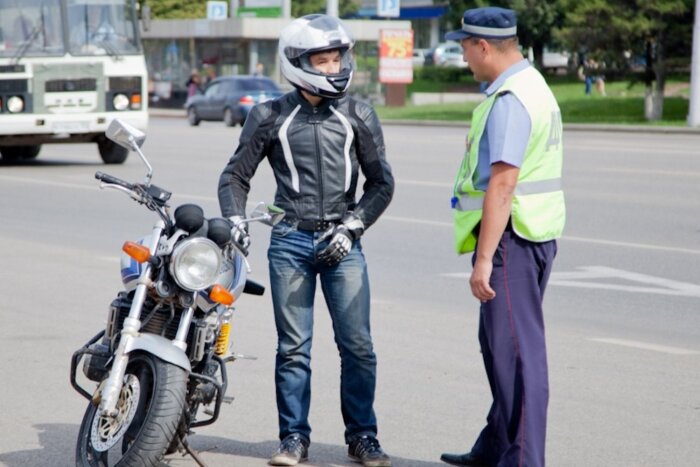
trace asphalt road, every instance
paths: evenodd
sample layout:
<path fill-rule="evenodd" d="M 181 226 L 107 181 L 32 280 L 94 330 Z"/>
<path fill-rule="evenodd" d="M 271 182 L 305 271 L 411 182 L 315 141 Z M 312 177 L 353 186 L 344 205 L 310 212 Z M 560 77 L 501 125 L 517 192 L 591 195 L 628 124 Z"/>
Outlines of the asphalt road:
<path fill-rule="evenodd" d="M 568 223 L 545 301 L 551 390 L 547 453 L 549 466 L 659 466 L 690 467 L 698 465 L 700 413 L 700 135 L 678 135 L 566 131 L 565 189 L 568 203 Z M 104 325 L 108 305 L 120 285 L 117 259 L 122 242 L 145 235 L 153 222 L 150 213 L 118 192 L 100 191 L 93 175 L 97 169 L 137 182 L 145 173 L 135 153 L 123 166 L 103 166 L 93 145 L 46 145 L 37 160 L 19 165 L 0 165 L 0 356 L 0 465 L 13 466 L 72 466 L 75 440 L 86 401 L 73 391 L 68 381 L 70 355 Z M 469 258 L 453 255 L 449 203 L 452 181 L 464 149 L 464 131 L 456 128 L 385 126 L 388 155 L 398 183 L 391 207 L 363 240 L 373 291 L 372 325 L 380 369 L 376 405 L 382 444 L 398 466 L 438 467 L 440 452 L 467 450 L 482 427 L 490 400 L 477 340 L 477 303 L 468 293 Z M 190 442 L 209 466 L 263 466 L 277 444 L 273 376 L 275 337 L 269 294 L 240 300 L 234 328 L 235 350 L 259 359 L 238 361 L 229 369 L 231 394 L 236 398 L 215 425 L 198 430 Z M 144 148 L 155 168 L 154 183 L 174 192 L 173 205 L 196 201 L 212 216 L 217 214 L 216 185 L 220 171 L 234 148 L 240 131 L 212 122 L 190 129 L 184 120 L 154 118 Z M 338 398 L 339 363 L 325 306 L 319 296 L 314 341 L 311 466 L 347 465 Z M 267 285 L 267 227 L 255 224 L 250 257 L 253 277 Z M 271 201 L 275 190 L 268 165 L 262 165 L 254 179 L 250 201 Z M 175 456 L 165 459 L 168 466 L 194 466 L 192 459 Z"/>

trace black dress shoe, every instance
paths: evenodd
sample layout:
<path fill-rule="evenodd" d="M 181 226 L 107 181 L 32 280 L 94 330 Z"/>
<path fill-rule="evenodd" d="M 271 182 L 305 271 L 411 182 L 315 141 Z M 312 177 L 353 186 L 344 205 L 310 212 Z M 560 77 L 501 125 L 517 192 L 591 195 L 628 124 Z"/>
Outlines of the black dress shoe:
<path fill-rule="evenodd" d="M 455 454 L 443 453 L 440 459 L 444 462 L 449 464 L 458 466 L 479 467 L 489 467 L 489 465 L 482 459 L 474 455 L 470 452 L 463 454 Z"/>

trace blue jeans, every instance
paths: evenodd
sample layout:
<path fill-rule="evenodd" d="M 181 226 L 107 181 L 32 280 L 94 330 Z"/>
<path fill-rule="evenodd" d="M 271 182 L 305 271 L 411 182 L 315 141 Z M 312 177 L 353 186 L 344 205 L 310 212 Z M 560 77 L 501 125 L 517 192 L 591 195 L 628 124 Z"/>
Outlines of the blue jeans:
<path fill-rule="evenodd" d="M 278 339 L 275 376 L 280 440 L 295 432 L 309 441 L 311 429 L 308 421 L 311 393 L 311 371 L 310 364 L 313 324 L 313 308 L 316 285 L 316 276 L 320 276 L 321 285 L 333 324 L 335 339 L 341 358 L 341 410 L 346 429 L 345 439 L 348 444 L 357 437 L 367 434 L 376 436 L 377 424 L 373 408 L 376 380 L 376 361 L 370 333 L 370 292 L 366 265 L 360 242 L 355 241 L 349 254 L 336 266 L 327 266 L 315 260 L 316 252 L 327 246 L 328 241 L 318 243 L 321 232 L 301 231 L 282 221 L 273 228 L 268 253 L 271 289 Z"/>

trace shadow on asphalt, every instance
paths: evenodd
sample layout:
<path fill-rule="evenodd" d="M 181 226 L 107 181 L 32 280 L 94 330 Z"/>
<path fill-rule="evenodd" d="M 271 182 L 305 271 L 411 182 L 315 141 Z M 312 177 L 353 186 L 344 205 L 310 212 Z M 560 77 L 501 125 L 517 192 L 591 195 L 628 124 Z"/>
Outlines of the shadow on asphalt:
<path fill-rule="evenodd" d="M 207 452 L 226 455 L 256 458 L 266 461 L 275 451 L 280 443 L 276 440 L 270 440 L 258 442 L 244 442 L 222 437 L 195 435 L 189 437 L 190 445 L 206 461 Z M 302 464 L 304 466 L 314 467 L 343 466 L 351 467 L 360 465 L 351 461 L 347 456 L 347 446 L 335 445 L 312 442 L 309 451 L 309 461 Z M 404 458 L 388 449 L 387 453 L 391 456 L 393 467 L 443 467 L 447 464 L 437 461 L 433 462 Z M 232 458 L 232 466 L 237 461 Z M 439 457 L 439 452 L 435 457 Z"/>
<path fill-rule="evenodd" d="M 73 166 L 99 166 L 101 167 L 105 165 L 101 161 L 97 162 L 72 160 L 73 161 L 65 160 L 44 160 L 38 159 L 19 160 L 11 161 L 0 159 L 0 167 L 50 167 Z"/>
<path fill-rule="evenodd" d="M 8 467 L 67 467 L 75 465 L 75 444 L 79 428 L 78 424 L 40 424 L 33 426 L 37 431 L 40 448 L 0 453 L 0 465 Z M 277 440 L 269 440 L 258 442 L 245 442 L 223 437 L 196 435 L 189 436 L 190 447 L 207 463 L 207 453 L 217 454 L 219 458 L 223 456 L 231 456 L 230 465 L 242 465 L 239 458 L 249 458 L 260 459 L 262 465 L 277 448 L 279 444 Z M 346 446 L 317 443 L 312 443 L 309 454 L 309 461 L 301 465 L 311 467 L 351 467 L 360 465 L 348 459 Z M 386 449 L 392 458 L 393 467 L 444 467 L 445 463 L 418 460 L 401 457 L 396 453 Z M 178 453 L 166 457 L 160 467 L 168 467 L 168 461 L 184 460 L 188 465 L 197 466 L 192 458 Z"/>
<path fill-rule="evenodd" d="M 0 465 L 8 467 L 37 467 L 42 466 L 63 467 L 75 466 L 74 454 L 79 424 L 39 424 L 32 427 L 37 430 L 38 441 L 41 446 L 40 448 L 0 453 Z"/>

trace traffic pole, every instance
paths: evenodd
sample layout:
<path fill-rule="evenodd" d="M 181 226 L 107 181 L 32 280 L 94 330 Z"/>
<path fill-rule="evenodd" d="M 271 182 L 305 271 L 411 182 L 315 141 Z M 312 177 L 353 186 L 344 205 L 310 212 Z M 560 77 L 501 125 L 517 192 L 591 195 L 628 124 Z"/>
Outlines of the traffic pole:
<path fill-rule="evenodd" d="M 695 16 L 693 30 L 693 42 L 691 64 L 691 72 L 690 95 L 688 121 L 688 126 L 693 127 L 700 127 L 700 0 L 696 0 L 695 5 Z"/>

